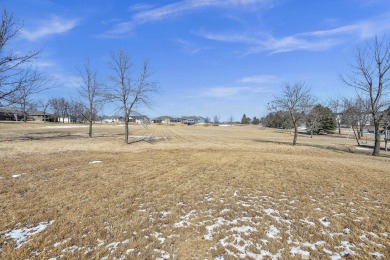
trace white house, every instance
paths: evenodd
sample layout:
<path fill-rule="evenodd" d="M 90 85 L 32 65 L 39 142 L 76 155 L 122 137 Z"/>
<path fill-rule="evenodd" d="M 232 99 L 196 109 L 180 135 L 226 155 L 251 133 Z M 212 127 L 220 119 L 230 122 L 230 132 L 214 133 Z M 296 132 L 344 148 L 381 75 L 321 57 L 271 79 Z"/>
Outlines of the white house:
<path fill-rule="evenodd" d="M 123 118 L 124 119 L 125 118 L 118 116 L 105 116 L 104 118 L 103 116 L 102 123 L 115 123 L 124 122 Z"/>

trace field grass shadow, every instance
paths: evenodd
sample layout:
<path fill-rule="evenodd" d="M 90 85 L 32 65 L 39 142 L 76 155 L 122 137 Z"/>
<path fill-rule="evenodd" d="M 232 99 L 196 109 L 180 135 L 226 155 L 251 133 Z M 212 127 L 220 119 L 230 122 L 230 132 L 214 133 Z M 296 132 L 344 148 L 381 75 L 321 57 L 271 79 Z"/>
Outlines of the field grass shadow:
<path fill-rule="evenodd" d="M 351 147 L 345 146 L 335 146 L 327 145 L 315 144 L 301 143 L 297 142 L 296 146 L 301 147 L 311 147 L 320 149 L 324 150 L 328 150 L 336 152 L 351 153 L 362 154 L 371 155 L 371 153 L 373 146 L 363 145 L 358 146 L 364 149 L 361 150 L 357 149 L 352 149 Z M 281 145 L 287 145 L 292 146 L 292 142 L 288 141 L 276 141 L 272 140 L 260 139 L 256 138 L 258 139 L 253 139 L 254 142 L 265 143 L 269 143 Z M 390 154 L 386 153 L 387 154 L 381 153 L 379 157 L 390 158 Z M 380 148 L 382 149 L 380 150 L 385 152 L 385 148 Z"/>

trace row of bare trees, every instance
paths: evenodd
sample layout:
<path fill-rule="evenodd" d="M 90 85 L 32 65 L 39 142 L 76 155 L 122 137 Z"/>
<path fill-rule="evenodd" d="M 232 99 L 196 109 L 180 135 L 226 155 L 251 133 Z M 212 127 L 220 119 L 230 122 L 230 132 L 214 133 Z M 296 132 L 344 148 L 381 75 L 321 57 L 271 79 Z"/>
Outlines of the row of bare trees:
<path fill-rule="evenodd" d="M 149 68 L 149 62 L 145 59 L 142 68 L 137 72 L 128 54 L 123 50 L 116 52 L 111 52 L 111 58 L 109 64 L 111 71 L 108 84 L 98 79 L 98 72 L 92 68 L 89 60 L 87 59 L 82 69 L 78 71 L 78 75 L 82 83 L 78 90 L 77 98 L 73 98 L 69 101 L 64 98 L 53 98 L 48 101 L 55 117 L 64 119 L 67 116 L 78 119 L 79 121 L 88 122 L 89 126 L 89 137 L 93 137 L 93 124 L 96 120 L 99 112 L 105 104 L 110 103 L 114 104 L 122 113 L 124 119 L 125 133 L 125 142 L 129 143 L 129 121 L 131 115 L 137 114 L 136 109 L 141 106 L 151 107 L 151 95 L 159 90 L 157 85 L 151 78 L 152 74 Z"/>
<path fill-rule="evenodd" d="M 351 99 L 345 98 L 336 98 L 330 101 L 330 106 L 338 116 L 342 115 L 342 119 L 349 125 L 357 127 L 357 137 L 360 138 L 363 134 L 363 128 L 368 120 L 372 121 L 374 127 L 375 141 L 373 155 L 376 156 L 380 154 L 381 130 L 381 125 L 386 124 L 390 113 L 390 99 L 389 101 L 390 81 L 389 73 L 390 67 L 390 42 L 376 37 L 373 42 L 367 43 L 365 47 L 357 50 L 355 65 L 352 66 L 352 74 L 340 77 L 344 83 L 356 90 L 356 97 Z M 268 105 L 269 110 L 275 112 L 279 111 L 288 115 L 288 119 L 291 123 L 294 130 L 293 146 L 297 144 L 298 126 L 303 123 L 314 107 L 315 101 L 309 87 L 305 86 L 304 82 L 298 82 L 293 84 L 287 83 L 284 87 L 281 94 L 273 99 Z M 312 113 L 311 123 L 315 125 L 316 119 L 320 115 Z M 338 120 L 338 125 L 339 133 L 341 133 L 340 126 L 342 120 Z"/>
<path fill-rule="evenodd" d="M 89 122 L 89 138 L 93 135 L 92 125 L 100 108 L 107 102 L 113 103 L 122 111 L 125 122 L 125 142 L 128 143 L 129 135 L 129 118 L 139 106 L 151 107 L 151 94 L 157 92 L 157 85 L 151 78 L 152 74 L 149 67 L 149 62 L 145 58 L 142 68 L 137 71 L 128 54 L 123 50 L 111 53 L 109 65 L 111 72 L 108 78 L 108 84 L 98 79 L 98 72 L 93 68 L 87 58 L 84 67 L 77 73 L 82 81 L 77 97 L 69 101 L 64 98 L 52 98 L 46 102 L 34 100 L 34 96 L 49 88 L 49 80 L 31 66 L 41 51 L 32 51 L 26 54 L 10 50 L 9 43 L 20 34 L 22 27 L 16 22 L 12 13 L 10 14 L 3 8 L 0 27 L 0 106 L 19 105 L 24 115 L 24 120 L 27 121 L 27 112 L 40 107 L 45 113 L 50 107 L 55 115 L 64 119 L 66 115 L 70 116 L 81 117 L 83 121 Z"/>

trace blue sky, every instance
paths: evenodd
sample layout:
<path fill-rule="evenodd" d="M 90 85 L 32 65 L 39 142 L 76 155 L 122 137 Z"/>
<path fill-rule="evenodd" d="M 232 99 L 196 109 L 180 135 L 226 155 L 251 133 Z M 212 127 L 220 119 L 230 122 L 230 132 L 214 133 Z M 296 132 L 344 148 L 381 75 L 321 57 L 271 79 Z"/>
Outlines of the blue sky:
<path fill-rule="evenodd" d="M 280 90 L 286 82 L 305 81 L 319 101 L 338 95 L 353 95 L 354 91 L 340 82 L 339 75 L 348 73 L 357 47 L 376 36 L 390 33 L 390 0 L 205 0 L 161 1 L 121 1 L 117 0 L 97 1 L 87 1 L 10 0 L 1 2 L 24 26 L 20 36 L 8 46 L 19 52 L 42 49 L 42 54 L 36 64 L 40 70 L 56 80 L 58 87 L 45 93 L 44 97 L 75 96 L 80 82 L 77 76 L 77 71 L 88 56 L 92 65 L 98 70 L 100 79 L 106 81 L 109 74 L 107 63 L 110 51 L 125 49 L 132 58 L 134 65 L 139 67 L 146 56 L 150 61 L 152 70 L 161 90 L 159 95 L 154 96 L 155 104 L 153 109 L 139 108 L 141 112 L 153 117 L 161 115 L 179 116 L 183 115 L 218 116 L 225 121 L 232 115 L 235 120 L 240 120 L 243 113 L 251 117 L 261 117 L 267 113 L 267 104 Z M 113 115 L 116 111 L 111 106 L 107 106 L 105 113 Z"/>

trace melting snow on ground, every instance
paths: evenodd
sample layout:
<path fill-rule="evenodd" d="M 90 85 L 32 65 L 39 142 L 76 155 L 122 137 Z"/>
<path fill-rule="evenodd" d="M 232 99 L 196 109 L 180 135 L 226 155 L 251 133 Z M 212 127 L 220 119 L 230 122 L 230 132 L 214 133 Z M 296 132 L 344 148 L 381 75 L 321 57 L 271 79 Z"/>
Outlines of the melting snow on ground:
<path fill-rule="evenodd" d="M 48 221 L 50 222 L 42 222 L 35 226 L 29 227 L 24 227 L 24 228 L 9 230 L 11 231 L 1 232 L 1 233 L 5 235 L 5 237 L 12 239 L 16 242 L 16 248 L 19 248 L 29 240 L 27 239 L 45 230 L 49 225 L 53 223 L 53 221 Z"/>
<path fill-rule="evenodd" d="M 95 164 L 102 163 L 102 161 L 96 160 L 97 161 L 92 161 L 88 163 L 90 164 Z"/>
<path fill-rule="evenodd" d="M 320 221 L 320 222 L 323 226 L 328 227 L 331 223 L 328 218 L 324 217 L 318 220 Z"/>
<path fill-rule="evenodd" d="M 294 255 L 299 255 L 304 259 L 309 259 L 310 253 L 307 251 L 303 250 L 298 247 L 292 247 L 290 251 L 291 255 L 296 256 Z"/>
<path fill-rule="evenodd" d="M 271 225 L 269 229 L 266 233 L 267 237 L 271 238 L 275 238 L 280 232 L 274 225 Z"/>
<path fill-rule="evenodd" d="M 170 246 L 173 238 L 182 239 L 180 231 L 169 236 L 163 230 L 169 225 L 175 229 L 185 229 L 189 232 L 196 232 L 200 234 L 213 252 L 218 254 L 213 259 L 233 258 L 238 259 L 281 259 L 287 255 L 302 259 L 311 259 L 320 256 L 325 259 L 341 259 L 351 257 L 358 257 L 364 246 L 367 251 L 369 245 L 373 250 L 365 253 L 376 259 L 383 259 L 387 256 L 385 252 L 386 248 L 380 241 L 388 241 L 389 234 L 385 232 L 376 233 L 372 230 L 366 231 L 344 226 L 338 230 L 331 232 L 328 227 L 337 228 L 336 218 L 340 217 L 342 213 L 330 212 L 326 209 L 314 211 L 314 215 L 309 215 L 296 219 L 291 211 L 296 211 L 300 201 L 297 197 L 289 198 L 283 193 L 275 198 L 268 196 L 243 195 L 241 190 L 230 189 L 226 193 L 235 200 L 230 204 L 226 203 L 228 198 L 214 197 L 210 194 L 204 194 L 201 204 L 206 203 L 208 207 L 196 210 L 182 202 L 176 203 L 176 208 L 162 208 L 155 212 L 150 212 L 144 204 L 139 204 L 139 211 L 145 213 L 149 220 L 153 222 L 153 229 L 146 228 L 139 231 L 145 239 L 153 242 L 147 246 L 155 259 L 167 259 L 176 258 Z M 100 259 L 126 259 L 131 254 L 140 258 L 145 258 L 142 254 L 142 249 L 134 247 L 131 237 L 123 241 L 107 243 L 103 240 L 98 239 L 96 243 L 87 247 L 71 244 L 69 238 L 52 245 L 63 253 L 55 259 L 62 258 L 77 251 L 86 254 L 90 253 L 99 248 L 109 253 Z M 17 249 L 30 237 L 44 230 L 51 222 L 43 222 L 35 226 L 4 232 L 0 234 L 15 240 Z M 316 226 L 320 228 L 319 239 L 314 240 L 313 236 L 302 237 L 296 234 L 297 226 L 308 231 Z M 167 224 L 165 220 L 168 216 L 177 219 L 176 223 Z M 361 243 L 349 240 L 352 235 L 360 239 Z M 327 239 L 335 238 L 336 244 L 329 244 Z M 164 223 L 161 227 L 156 226 L 160 221 Z M 114 253 L 117 257 L 120 252 L 124 253 L 117 258 L 113 257 Z M 213 204 L 220 204 L 217 208 Z M 284 246 L 274 247 L 279 244 Z M 315 204 L 316 200 L 310 200 Z M 332 215 L 332 219 L 326 217 Z"/>
<path fill-rule="evenodd" d="M 90 126 L 77 125 L 75 126 L 46 126 L 42 128 L 49 128 L 60 129 L 64 129 L 79 128 L 85 128 Z"/>
<path fill-rule="evenodd" d="M 26 174 L 27 173 L 19 173 L 21 174 L 16 174 L 12 175 L 12 178 L 18 178 Z"/>

